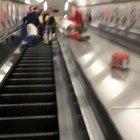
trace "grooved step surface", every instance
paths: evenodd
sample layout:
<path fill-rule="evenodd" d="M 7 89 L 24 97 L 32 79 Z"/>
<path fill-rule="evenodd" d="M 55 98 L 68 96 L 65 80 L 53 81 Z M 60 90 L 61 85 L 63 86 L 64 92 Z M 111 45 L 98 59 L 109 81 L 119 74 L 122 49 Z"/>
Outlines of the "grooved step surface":
<path fill-rule="evenodd" d="M 51 132 L 37 133 L 31 133 L 17 134 L 2 135 L 0 135 L 0 140 L 47 140 L 45 139 L 52 140 L 57 140 L 59 136 L 59 134 L 56 130 L 56 132 Z"/>
<path fill-rule="evenodd" d="M 11 73 L 2 88 L 0 92 L 0 140 L 55 140 L 59 140 L 58 120 L 57 113 L 57 108 L 55 90 L 54 74 L 53 67 L 53 55 L 51 46 L 45 46 L 41 45 L 36 47 L 27 49 L 17 64 L 13 69 Z"/>

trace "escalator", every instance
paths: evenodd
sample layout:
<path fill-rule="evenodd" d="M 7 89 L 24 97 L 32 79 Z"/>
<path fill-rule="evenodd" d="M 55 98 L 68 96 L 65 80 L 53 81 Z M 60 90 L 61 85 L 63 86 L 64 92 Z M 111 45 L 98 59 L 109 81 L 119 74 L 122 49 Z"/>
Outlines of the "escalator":
<path fill-rule="evenodd" d="M 57 113 L 57 106 L 55 88 L 55 83 L 53 63 L 53 54 L 51 46 L 45 46 L 41 44 L 33 48 L 28 48 L 23 54 L 5 81 L 6 81 L 2 86 L 0 93 L 0 140 L 13 140 L 11 139 L 18 140 L 43 140 L 47 139 L 52 140 L 58 140 L 59 138 L 58 118 Z"/>

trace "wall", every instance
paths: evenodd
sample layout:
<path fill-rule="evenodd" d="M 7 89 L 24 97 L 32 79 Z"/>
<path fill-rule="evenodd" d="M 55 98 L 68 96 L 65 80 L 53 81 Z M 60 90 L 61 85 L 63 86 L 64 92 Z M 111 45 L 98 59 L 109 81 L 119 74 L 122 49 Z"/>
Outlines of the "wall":
<path fill-rule="evenodd" d="M 4 30 L 4 29 L 8 29 L 10 27 L 17 25 L 17 23 L 18 23 L 23 19 L 21 18 L 25 15 L 27 7 L 25 4 L 22 4 L 10 1 L 0 0 L 0 32 Z"/>
<path fill-rule="evenodd" d="M 135 1 L 131 2 L 127 2 L 117 3 L 113 3 L 97 5 L 92 6 L 82 7 L 80 9 L 87 12 L 87 11 L 91 14 L 92 20 L 92 25 L 99 24 L 103 24 L 109 26 L 113 26 L 117 28 L 120 28 L 130 30 L 138 30 L 136 31 L 140 32 L 140 1 Z"/>

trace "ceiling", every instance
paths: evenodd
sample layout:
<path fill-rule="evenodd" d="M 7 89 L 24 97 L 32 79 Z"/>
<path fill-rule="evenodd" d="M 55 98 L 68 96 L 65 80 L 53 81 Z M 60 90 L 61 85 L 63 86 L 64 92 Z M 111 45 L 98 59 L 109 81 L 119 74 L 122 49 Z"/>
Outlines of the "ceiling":
<path fill-rule="evenodd" d="M 22 3 L 34 5 L 42 3 L 44 0 L 12 0 L 10 1 L 14 1 Z"/>

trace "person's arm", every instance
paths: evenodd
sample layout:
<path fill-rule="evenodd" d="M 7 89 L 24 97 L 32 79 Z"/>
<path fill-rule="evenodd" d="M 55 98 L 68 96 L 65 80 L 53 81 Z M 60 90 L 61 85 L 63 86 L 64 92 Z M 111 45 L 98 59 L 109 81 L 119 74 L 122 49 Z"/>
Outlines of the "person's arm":
<path fill-rule="evenodd" d="M 27 22 L 28 16 L 27 14 L 23 19 L 23 23 L 25 24 Z"/>

